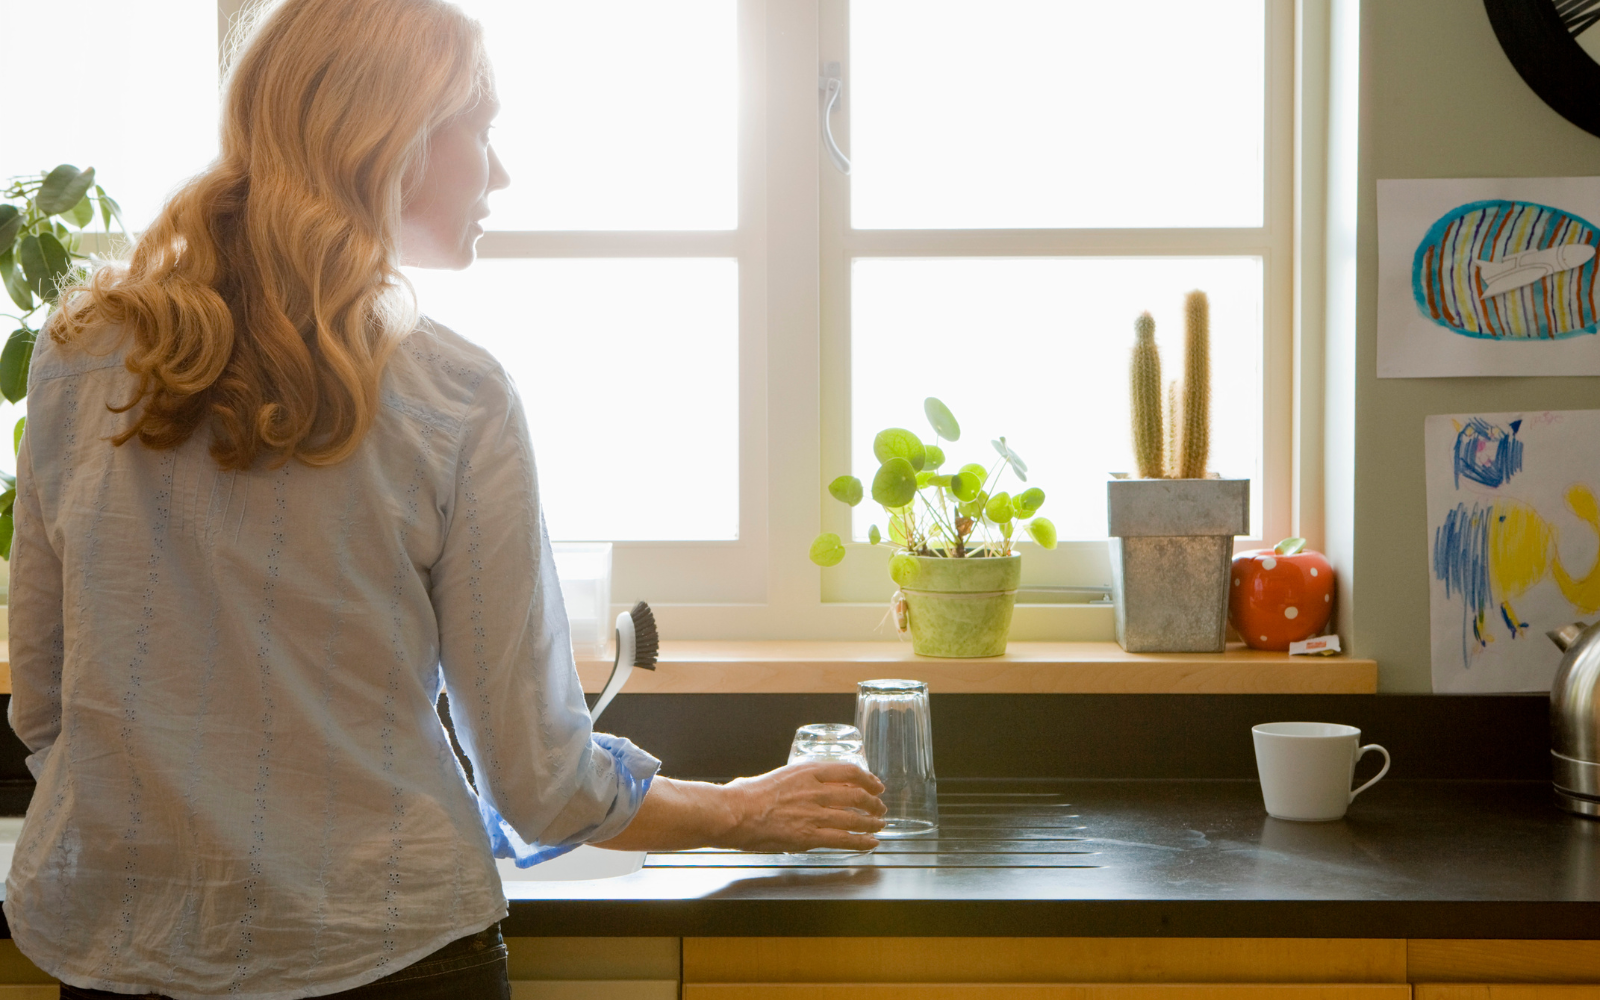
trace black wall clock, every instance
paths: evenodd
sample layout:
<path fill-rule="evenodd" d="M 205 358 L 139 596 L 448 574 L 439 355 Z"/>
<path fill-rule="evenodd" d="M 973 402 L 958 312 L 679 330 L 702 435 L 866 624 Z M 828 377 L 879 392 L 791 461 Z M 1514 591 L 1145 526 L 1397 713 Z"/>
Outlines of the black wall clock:
<path fill-rule="evenodd" d="M 1505 53 L 1529 87 L 1563 117 L 1589 132 L 1600 137 L 1600 33 L 1600 0 L 1484 0 L 1489 20 Z"/>

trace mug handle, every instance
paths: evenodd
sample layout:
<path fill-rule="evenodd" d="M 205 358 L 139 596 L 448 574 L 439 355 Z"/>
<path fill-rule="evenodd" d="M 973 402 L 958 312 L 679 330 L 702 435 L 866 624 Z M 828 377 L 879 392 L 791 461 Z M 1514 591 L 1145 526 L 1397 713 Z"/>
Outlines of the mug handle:
<path fill-rule="evenodd" d="M 1349 801 L 1353 802 L 1355 797 L 1375 784 L 1386 775 L 1390 768 L 1391 760 L 1388 751 L 1380 745 L 1372 744 L 1358 748 L 1357 764 L 1367 752 L 1376 750 L 1384 756 L 1384 765 L 1377 775 L 1349 793 Z"/>

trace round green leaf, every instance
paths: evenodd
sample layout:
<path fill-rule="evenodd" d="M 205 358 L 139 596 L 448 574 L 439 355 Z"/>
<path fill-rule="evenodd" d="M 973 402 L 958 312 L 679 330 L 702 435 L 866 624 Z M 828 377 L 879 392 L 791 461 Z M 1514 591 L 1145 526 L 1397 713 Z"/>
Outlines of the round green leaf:
<path fill-rule="evenodd" d="M 893 458 L 905 459 L 912 467 L 914 471 L 922 471 L 926 462 L 926 449 L 918 437 L 910 431 L 900 428 L 889 428 L 879 433 L 874 440 L 873 449 L 875 458 L 881 463 L 886 463 Z"/>
<path fill-rule="evenodd" d="M 933 484 L 940 478 L 937 473 L 930 470 L 916 472 L 916 485 L 919 490 Z"/>
<path fill-rule="evenodd" d="M 927 397 L 924 404 L 925 414 L 939 437 L 954 442 L 960 439 L 960 426 L 950 410 L 942 401 L 934 397 Z"/>
<path fill-rule="evenodd" d="M 890 457 L 880 468 L 872 483 L 871 494 L 874 500 L 886 508 L 904 507 L 914 499 L 917 488 L 916 471 L 911 462 L 902 457 Z"/>
<path fill-rule="evenodd" d="M 1013 498 L 1013 505 L 1019 517 L 1026 518 L 1032 516 L 1042 505 L 1045 499 L 1045 493 L 1041 488 L 1033 487 L 1024 491 Z"/>
<path fill-rule="evenodd" d="M 860 480 L 853 476 L 846 475 L 837 478 L 829 484 L 828 491 L 834 498 L 853 507 L 863 499 L 864 491 Z"/>
<path fill-rule="evenodd" d="M 992 521 L 1002 524 L 1011 520 L 1014 515 L 1010 495 L 1003 491 L 992 496 L 985 505 L 984 513 Z"/>
<path fill-rule="evenodd" d="M 94 167 L 81 171 L 69 164 L 61 164 L 48 173 L 35 196 L 35 203 L 40 211 L 48 215 L 62 214 L 72 210 L 94 184 Z"/>
<path fill-rule="evenodd" d="M 909 533 L 907 529 L 907 522 L 902 514 L 895 514 L 889 520 L 889 538 L 892 544 L 903 545 L 907 543 Z"/>
<path fill-rule="evenodd" d="M 1039 517 L 1028 522 L 1027 529 L 1031 537 L 1043 548 L 1049 550 L 1056 548 L 1057 542 L 1057 531 L 1052 522 L 1047 518 Z"/>
<path fill-rule="evenodd" d="M 925 468 L 932 469 L 936 469 L 940 467 L 946 459 L 944 451 L 938 445 L 925 445 L 926 456 L 925 463 Z"/>
<path fill-rule="evenodd" d="M 876 545 L 880 543 L 882 538 L 880 531 L 876 524 L 869 525 L 868 539 L 870 545 Z"/>
<path fill-rule="evenodd" d="M 972 501 L 959 504 L 958 511 L 965 516 L 976 519 L 983 516 L 985 508 L 989 500 L 989 493 L 980 489 Z"/>
<path fill-rule="evenodd" d="M 845 549 L 839 535 L 832 533 L 825 533 L 818 536 L 811 545 L 809 554 L 811 561 L 822 567 L 830 567 L 838 564 L 845 557 Z"/>
<path fill-rule="evenodd" d="M 981 487 L 983 483 L 987 480 L 988 474 L 987 468 L 977 463 L 970 463 L 961 467 L 960 472 L 965 473 L 969 473 L 976 477 Z"/>
<path fill-rule="evenodd" d="M 965 469 L 953 477 L 950 489 L 958 501 L 969 502 L 975 500 L 981 489 L 982 483 L 980 477 L 972 472 Z"/>
<path fill-rule="evenodd" d="M 890 559 L 889 572 L 891 577 L 897 585 L 904 586 L 913 581 L 920 572 L 920 566 L 915 557 L 905 553 L 899 553 Z"/>

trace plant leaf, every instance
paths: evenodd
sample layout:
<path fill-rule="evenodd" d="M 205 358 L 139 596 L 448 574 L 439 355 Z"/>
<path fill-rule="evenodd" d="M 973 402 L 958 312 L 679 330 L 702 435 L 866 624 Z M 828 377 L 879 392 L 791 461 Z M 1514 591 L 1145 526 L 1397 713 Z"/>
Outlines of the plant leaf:
<path fill-rule="evenodd" d="M 23 399 L 26 395 L 35 337 L 28 329 L 17 329 L 12 333 L 0 355 L 0 394 L 9 401 L 15 403 Z"/>
<path fill-rule="evenodd" d="M 26 424 L 26 416 L 20 417 L 15 427 L 13 436 L 14 438 L 14 452 L 19 452 Z"/>
<path fill-rule="evenodd" d="M 4 282 L 7 293 L 13 302 L 26 314 L 36 309 L 37 305 L 20 268 L 13 264 L 8 264 L 0 268 L 0 279 Z"/>
<path fill-rule="evenodd" d="M 51 215 L 63 214 L 74 208 L 94 183 L 94 167 L 81 170 L 69 164 L 61 164 L 47 174 L 35 197 L 35 203 L 41 212 Z"/>
<path fill-rule="evenodd" d="M 1026 482 L 1027 464 L 1007 445 L 1005 437 L 1001 437 L 991 442 L 995 449 L 1007 462 L 1021 481 Z"/>
<path fill-rule="evenodd" d="M 934 397 L 927 397 L 924 403 L 925 415 L 940 438 L 954 442 L 960 439 L 960 426 L 950 410 L 942 401 Z"/>
<path fill-rule="evenodd" d="M 1032 487 L 1013 497 L 1012 502 L 1018 516 L 1024 518 L 1031 517 L 1042 505 L 1045 500 L 1045 494 L 1043 490 L 1037 487 Z"/>
<path fill-rule="evenodd" d="M 889 538 L 892 544 L 903 545 L 907 544 L 909 533 L 906 520 L 903 513 L 896 513 L 891 516 L 889 523 Z"/>
<path fill-rule="evenodd" d="M 86 194 L 66 214 L 78 228 L 83 228 L 93 221 L 94 215 L 94 205 Z"/>
<path fill-rule="evenodd" d="M 958 501 L 969 502 L 975 500 L 981 490 L 982 484 L 980 477 L 971 471 L 969 466 L 953 477 L 953 481 L 949 489 Z"/>
<path fill-rule="evenodd" d="M 896 584 L 903 586 L 913 581 L 920 572 L 920 565 L 914 556 L 906 553 L 900 553 L 891 558 L 889 565 L 889 574 Z"/>
<path fill-rule="evenodd" d="M 53 303 L 57 300 L 61 288 L 71 273 L 73 268 L 71 255 L 63 244 L 52 234 L 44 233 L 39 235 L 38 240 L 47 270 L 45 288 L 37 294 L 48 302 Z"/>
<path fill-rule="evenodd" d="M 814 540 L 810 547 L 809 556 L 812 562 L 823 567 L 830 567 L 838 564 L 845 556 L 845 549 L 839 535 L 832 533 L 823 533 Z"/>
<path fill-rule="evenodd" d="M 16 237 L 22 226 L 23 218 L 16 206 L 9 204 L 0 204 L 0 253 L 8 253 L 15 242 Z"/>
<path fill-rule="evenodd" d="M 14 520 L 11 513 L 0 514 L 0 558 L 8 561 L 11 555 L 12 543 L 14 532 Z"/>
<path fill-rule="evenodd" d="M 871 490 L 872 498 L 884 507 L 891 508 L 903 507 L 914 499 L 917 488 L 916 472 L 911 462 L 902 457 L 890 457 L 880 468 L 874 479 Z"/>
<path fill-rule="evenodd" d="M 1299 537 L 1288 537 L 1277 543 L 1273 550 L 1276 554 L 1285 556 L 1297 554 L 1303 550 L 1306 544 L 1306 539 Z"/>
<path fill-rule="evenodd" d="M 868 539 L 870 545 L 876 545 L 880 543 L 882 538 L 880 531 L 876 524 L 869 525 Z"/>
<path fill-rule="evenodd" d="M 14 487 L 6 489 L 4 493 L 0 493 L 0 514 L 12 514 L 16 495 L 16 491 Z"/>
<path fill-rule="evenodd" d="M 852 507 L 856 505 L 863 499 L 864 491 L 861 481 L 853 476 L 846 475 L 838 477 L 829 484 L 828 491 L 834 498 Z"/>
<path fill-rule="evenodd" d="M 925 445 L 925 451 L 926 455 L 925 460 L 925 468 L 930 469 L 937 469 L 943 464 L 946 458 L 944 451 L 938 445 Z"/>
<path fill-rule="evenodd" d="M 1014 515 L 1010 496 L 1007 492 L 1003 491 L 990 497 L 984 508 L 984 513 L 991 521 L 1000 524 L 1010 521 Z"/>
<path fill-rule="evenodd" d="M 926 462 L 926 449 L 918 437 L 910 431 L 900 428 L 889 428 L 879 432 L 874 441 L 873 450 L 875 458 L 882 464 L 893 458 L 900 458 L 909 462 L 914 471 L 922 471 Z"/>
<path fill-rule="evenodd" d="M 95 190 L 100 202 L 101 213 L 105 228 L 109 231 L 114 218 L 120 227 L 122 223 L 119 203 L 104 192 L 100 186 L 96 185 Z"/>
<path fill-rule="evenodd" d="M 1047 550 L 1054 550 L 1057 545 L 1057 531 L 1052 522 L 1047 518 L 1039 517 L 1028 522 L 1027 529 L 1031 537 L 1043 548 Z"/>

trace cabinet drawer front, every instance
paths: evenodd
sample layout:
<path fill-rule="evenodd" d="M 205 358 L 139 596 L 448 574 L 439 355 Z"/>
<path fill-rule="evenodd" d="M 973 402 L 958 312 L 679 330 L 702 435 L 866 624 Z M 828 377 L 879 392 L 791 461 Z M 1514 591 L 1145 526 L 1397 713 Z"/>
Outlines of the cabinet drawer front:
<path fill-rule="evenodd" d="M 1461 940 L 1413 939 L 1407 942 L 1408 979 L 1420 983 L 1600 983 L 1600 941 L 1570 940 Z"/>
<path fill-rule="evenodd" d="M 1471 984 L 1436 984 L 1420 983 L 1415 986 L 1415 1000 L 1600 1000 L 1600 985 Z"/>
<path fill-rule="evenodd" d="M 750 983 L 684 984 L 682 1000 L 1411 1000 L 1410 986 L 1386 984 L 1069 984 L 1047 983 L 788 983 L 780 984 Z"/>
<path fill-rule="evenodd" d="M 685 938 L 683 946 L 684 982 L 759 983 L 805 982 L 1076 983 L 1406 983 L 1406 942 L 1398 939 L 970 938 L 841 937 L 837 938 Z"/>

